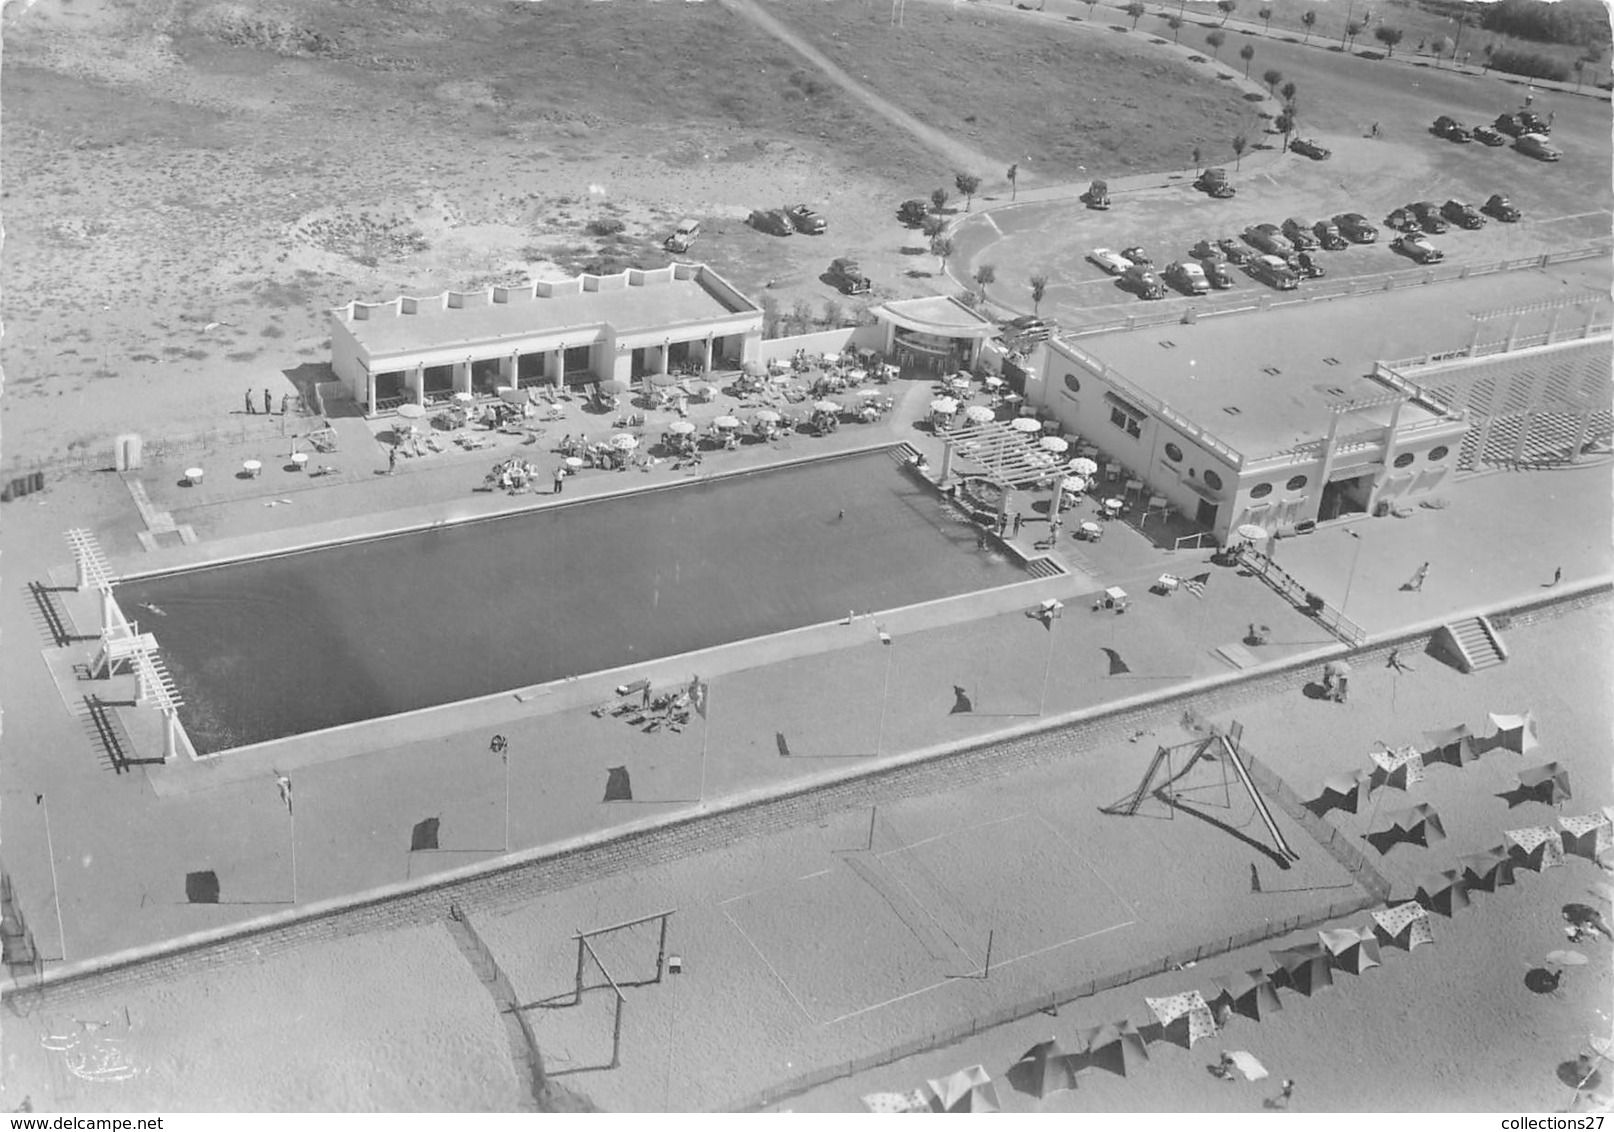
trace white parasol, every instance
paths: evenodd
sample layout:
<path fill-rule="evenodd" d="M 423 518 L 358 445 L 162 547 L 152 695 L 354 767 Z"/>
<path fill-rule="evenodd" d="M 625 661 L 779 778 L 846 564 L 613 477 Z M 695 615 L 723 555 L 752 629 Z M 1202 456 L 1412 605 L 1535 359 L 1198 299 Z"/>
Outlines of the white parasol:
<path fill-rule="evenodd" d="M 1044 436 L 1039 443 L 1040 447 L 1046 451 L 1057 454 L 1061 454 L 1068 450 L 1069 445 L 1067 441 L 1057 436 Z"/>
<path fill-rule="evenodd" d="M 422 405 L 410 402 L 399 406 L 396 411 L 398 416 L 408 419 L 417 419 L 424 418 L 427 414 L 426 408 Z"/>
<path fill-rule="evenodd" d="M 1040 433 L 1042 429 L 1041 423 L 1033 417 L 1018 417 L 1010 422 L 1010 427 L 1018 431 L 1029 433 Z"/>
<path fill-rule="evenodd" d="M 951 415 L 957 412 L 959 407 L 958 403 L 955 399 L 947 397 L 940 397 L 930 401 L 930 409 L 934 414 Z"/>
<path fill-rule="evenodd" d="M 453 399 L 457 404 L 464 405 L 468 405 L 472 403 L 474 399 L 472 393 L 464 391 L 454 393 Z"/>
<path fill-rule="evenodd" d="M 639 446 L 639 438 L 627 433 L 620 433 L 611 437 L 610 442 L 611 447 L 620 451 L 630 451 Z"/>
<path fill-rule="evenodd" d="M 880 390 L 870 388 L 860 390 L 857 395 L 861 398 L 870 398 L 879 397 L 883 395 Z"/>
<path fill-rule="evenodd" d="M 781 420 L 781 415 L 776 411 L 769 409 L 764 409 L 756 412 L 756 419 L 761 422 L 770 424 L 777 423 Z"/>
<path fill-rule="evenodd" d="M 714 426 L 720 429 L 733 429 L 739 427 L 740 421 L 735 417 L 726 415 L 715 418 L 713 422 Z"/>
<path fill-rule="evenodd" d="M 842 407 L 839 403 L 826 399 L 814 403 L 813 408 L 820 412 L 833 413 L 837 413 L 841 411 Z"/>
<path fill-rule="evenodd" d="M 1074 494 L 1082 493 L 1086 488 L 1086 480 L 1079 476 L 1066 476 L 1061 483 L 1061 488 L 1064 492 Z"/>
<path fill-rule="evenodd" d="M 994 413 L 990 408 L 980 405 L 973 405 L 965 408 L 965 417 L 972 423 L 986 423 L 994 420 Z"/>
<path fill-rule="evenodd" d="M 1069 461 L 1068 468 L 1074 474 L 1085 477 L 1091 476 L 1097 472 L 1098 466 L 1095 461 L 1087 457 L 1078 457 Z"/>
<path fill-rule="evenodd" d="M 1239 537 L 1246 540 L 1255 541 L 1265 540 L 1268 536 L 1268 531 L 1257 524 L 1251 523 L 1246 523 L 1238 526 L 1235 531 Z"/>
<path fill-rule="evenodd" d="M 585 462 L 582 458 L 573 456 L 565 458 L 564 463 L 568 468 L 577 469 L 582 468 Z"/>
<path fill-rule="evenodd" d="M 686 420 L 679 420 L 671 423 L 668 427 L 668 431 L 674 434 L 681 435 L 687 435 L 696 431 L 696 427 L 694 423 Z"/>

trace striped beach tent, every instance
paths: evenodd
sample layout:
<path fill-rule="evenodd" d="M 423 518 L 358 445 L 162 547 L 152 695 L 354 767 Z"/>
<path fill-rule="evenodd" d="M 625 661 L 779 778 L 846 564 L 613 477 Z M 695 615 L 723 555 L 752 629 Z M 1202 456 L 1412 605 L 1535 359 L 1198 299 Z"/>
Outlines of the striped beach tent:
<path fill-rule="evenodd" d="M 1398 947 L 1409 952 L 1422 944 L 1434 942 L 1433 929 L 1426 909 L 1415 901 L 1409 901 L 1389 908 L 1371 913 L 1374 934 L 1382 943 Z"/>

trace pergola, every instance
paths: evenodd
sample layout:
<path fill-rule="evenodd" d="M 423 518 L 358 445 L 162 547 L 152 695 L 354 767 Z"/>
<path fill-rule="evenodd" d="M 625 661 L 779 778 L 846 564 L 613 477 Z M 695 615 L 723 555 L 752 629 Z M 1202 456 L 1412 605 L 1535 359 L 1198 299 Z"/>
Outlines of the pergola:
<path fill-rule="evenodd" d="M 947 431 L 942 476 L 944 480 L 952 472 L 954 459 L 965 461 L 978 469 L 981 476 L 1004 488 L 1027 489 L 1062 474 L 1057 457 L 1038 446 L 1041 433 L 1020 432 L 1002 422 L 993 421 L 981 423 L 968 423 Z"/>

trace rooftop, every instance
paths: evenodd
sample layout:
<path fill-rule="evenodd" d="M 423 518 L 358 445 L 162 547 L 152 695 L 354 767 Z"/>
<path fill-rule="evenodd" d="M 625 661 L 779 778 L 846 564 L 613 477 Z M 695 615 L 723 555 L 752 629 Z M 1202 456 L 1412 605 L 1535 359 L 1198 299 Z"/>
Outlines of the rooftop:
<path fill-rule="evenodd" d="M 592 330 L 608 325 L 619 335 L 753 312 L 757 309 L 717 275 L 702 265 L 679 264 L 652 271 L 631 270 L 615 276 L 579 276 L 572 279 L 472 292 L 449 292 L 419 299 L 406 297 L 375 304 L 356 302 L 332 312 L 371 356 L 389 356 L 418 350 L 480 345 L 530 337 L 535 333 Z"/>
<path fill-rule="evenodd" d="M 1561 277 L 1561 272 L 1516 271 L 1480 278 L 1397 289 L 1256 313 L 1230 315 L 1075 338 L 1069 344 L 1111 367 L 1126 381 L 1159 399 L 1250 459 L 1273 455 L 1327 436 L 1330 406 L 1384 396 L 1392 390 L 1372 378 L 1374 363 L 1467 348 L 1479 328 L 1481 343 L 1506 339 L 1513 317 L 1497 312 L 1534 305 L 1520 314 L 1519 335 L 1545 331 L 1554 315 L 1543 301 L 1586 295 L 1587 302 L 1559 314 L 1559 330 L 1566 331 L 1583 321 L 1594 303 L 1607 297 Z M 1341 426 L 1347 432 L 1389 423 L 1390 405 L 1362 410 Z M 1416 408 L 1401 414 L 1405 424 L 1434 417 L 1427 410 Z"/>
<path fill-rule="evenodd" d="M 952 297 L 946 296 L 931 296 L 906 300 L 896 300 L 882 304 L 875 312 L 883 313 L 898 325 L 917 332 L 956 336 L 978 336 L 996 334 L 995 324 Z"/>

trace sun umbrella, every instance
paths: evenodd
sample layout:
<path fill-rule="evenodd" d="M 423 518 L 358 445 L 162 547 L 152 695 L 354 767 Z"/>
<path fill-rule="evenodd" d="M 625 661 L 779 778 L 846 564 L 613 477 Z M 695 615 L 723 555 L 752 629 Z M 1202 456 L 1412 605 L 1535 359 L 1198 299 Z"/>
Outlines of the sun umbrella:
<path fill-rule="evenodd" d="M 563 461 L 567 467 L 574 469 L 584 467 L 584 460 L 579 457 L 568 457 Z"/>
<path fill-rule="evenodd" d="M 613 436 L 609 442 L 612 447 L 620 451 L 630 451 L 639 445 L 638 438 L 626 433 L 620 433 Z"/>
<path fill-rule="evenodd" d="M 994 413 L 989 407 L 978 405 L 973 405 L 965 408 L 965 416 L 968 421 L 979 424 L 990 422 L 994 419 Z"/>
<path fill-rule="evenodd" d="M 427 411 L 423 405 L 412 403 L 405 403 L 396 410 L 398 416 L 408 419 L 418 419 L 423 418 L 427 415 Z"/>
<path fill-rule="evenodd" d="M 1061 483 L 1061 489 L 1065 492 L 1075 494 L 1083 492 L 1086 488 L 1086 480 L 1078 476 L 1066 476 Z"/>
<path fill-rule="evenodd" d="M 1554 950 L 1545 956 L 1545 963 L 1561 967 L 1586 965 L 1589 961 L 1586 956 L 1576 951 L 1570 950 Z"/>
<path fill-rule="evenodd" d="M 696 427 L 693 422 L 685 420 L 673 421 L 668 427 L 668 431 L 678 435 L 687 435 L 696 431 Z"/>
<path fill-rule="evenodd" d="M 778 412 L 768 409 L 764 409 L 756 412 L 756 419 L 764 423 L 777 423 L 781 420 L 781 416 Z"/>
<path fill-rule="evenodd" d="M 1003 384 L 1003 378 L 993 375 L 987 376 L 984 380 L 985 385 L 991 388 L 997 388 Z"/>
<path fill-rule="evenodd" d="M 600 390 L 603 394 L 608 396 L 621 394 L 626 391 L 626 384 L 620 380 L 612 379 L 608 379 L 599 383 Z"/>
<path fill-rule="evenodd" d="M 1240 538 L 1252 541 L 1259 541 L 1268 538 L 1268 533 L 1266 529 L 1256 524 L 1247 523 L 1237 526 L 1236 532 Z"/>
<path fill-rule="evenodd" d="M 1351 672 L 1351 667 L 1348 662 L 1341 660 L 1327 662 L 1324 667 L 1325 674 L 1331 676 L 1348 676 Z"/>
<path fill-rule="evenodd" d="M 1068 467 L 1071 472 L 1084 477 L 1091 476 L 1097 472 L 1098 468 L 1097 463 L 1088 457 L 1077 457 L 1069 462 Z"/>
<path fill-rule="evenodd" d="M 1070 448 L 1068 442 L 1058 436 L 1044 436 L 1039 443 L 1043 450 L 1057 454 L 1062 454 Z"/>
<path fill-rule="evenodd" d="M 736 417 L 724 415 L 714 419 L 713 424 L 720 429 L 733 429 L 738 427 L 740 423 Z"/>
<path fill-rule="evenodd" d="M 651 384 L 657 387 L 668 387 L 676 384 L 681 380 L 679 376 L 669 373 L 658 373 L 650 375 L 650 380 Z"/>
<path fill-rule="evenodd" d="M 767 369 L 761 362 L 753 361 L 742 362 L 741 371 L 744 375 L 751 377 L 760 378 L 767 376 Z"/>
<path fill-rule="evenodd" d="M 831 400 L 825 399 L 814 403 L 813 408 L 820 412 L 839 412 L 843 408 L 840 404 Z"/>
<path fill-rule="evenodd" d="M 861 398 L 874 398 L 884 396 L 880 390 L 871 388 L 858 391 L 857 396 Z"/>
<path fill-rule="evenodd" d="M 957 412 L 959 407 L 958 403 L 955 399 L 947 397 L 940 397 L 930 401 L 930 409 L 934 414 L 951 415 Z"/>
<path fill-rule="evenodd" d="M 1033 417 L 1019 417 L 1010 422 L 1010 428 L 1026 433 L 1041 433 L 1041 423 Z"/>

